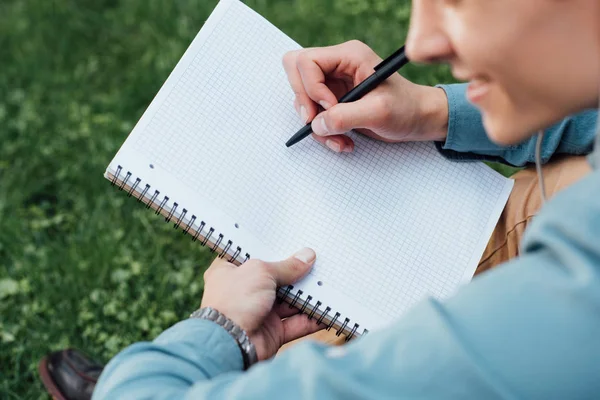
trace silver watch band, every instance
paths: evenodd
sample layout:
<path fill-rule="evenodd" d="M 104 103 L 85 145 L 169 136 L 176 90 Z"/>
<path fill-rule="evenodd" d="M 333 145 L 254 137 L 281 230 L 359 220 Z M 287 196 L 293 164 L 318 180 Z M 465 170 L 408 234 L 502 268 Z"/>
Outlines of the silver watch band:
<path fill-rule="evenodd" d="M 198 310 L 191 314 L 190 318 L 204 319 L 212 321 L 221 326 L 235 339 L 239 346 L 244 360 L 244 369 L 247 369 L 258 361 L 257 355 L 255 347 L 251 342 L 246 332 L 235 323 L 217 310 L 210 307 L 206 307 Z"/>

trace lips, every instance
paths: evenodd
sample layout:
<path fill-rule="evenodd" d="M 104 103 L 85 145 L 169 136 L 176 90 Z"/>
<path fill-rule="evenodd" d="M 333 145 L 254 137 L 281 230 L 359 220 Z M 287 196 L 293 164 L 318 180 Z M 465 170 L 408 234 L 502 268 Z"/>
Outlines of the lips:
<path fill-rule="evenodd" d="M 469 83 L 466 94 L 469 101 L 475 104 L 481 103 L 486 96 L 489 92 L 490 88 L 490 84 L 486 81 L 481 79 L 474 79 Z"/>

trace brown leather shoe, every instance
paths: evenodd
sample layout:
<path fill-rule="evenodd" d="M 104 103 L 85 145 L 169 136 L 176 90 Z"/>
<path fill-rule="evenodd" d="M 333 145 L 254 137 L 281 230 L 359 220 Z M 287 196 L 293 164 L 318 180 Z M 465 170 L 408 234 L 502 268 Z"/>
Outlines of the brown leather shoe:
<path fill-rule="evenodd" d="M 57 400 L 87 400 L 91 399 L 94 388 L 103 369 L 103 366 L 90 360 L 85 354 L 73 349 L 68 349 L 52 353 L 40 361 L 38 369 L 41 379 L 44 385 L 52 397 Z"/>

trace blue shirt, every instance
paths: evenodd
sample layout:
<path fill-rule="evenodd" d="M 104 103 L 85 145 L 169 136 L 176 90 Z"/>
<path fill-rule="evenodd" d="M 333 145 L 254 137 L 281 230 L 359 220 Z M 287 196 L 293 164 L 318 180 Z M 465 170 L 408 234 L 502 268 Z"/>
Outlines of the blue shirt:
<path fill-rule="evenodd" d="M 341 348 L 306 342 L 269 361 L 262 362 L 243 373 L 240 350 L 234 340 L 220 327 L 210 321 L 186 320 L 167 330 L 152 342 L 134 344 L 115 357 L 104 370 L 94 393 L 94 399 L 177 398 L 201 399 L 242 398 L 330 399 L 335 398 L 419 398 L 423 399 L 456 398 L 492 399 L 497 398 L 597 398 L 600 393 L 600 180 L 600 169 L 554 197 L 542 210 L 530 226 L 522 242 L 521 257 L 477 277 L 448 301 L 424 300 L 386 330 L 374 332 Z M 534 157 L 534 139 L 510 148 L 500 148 L 487 139 L 478 112 L 465 101 L 464 85 L 443 86 L 448 95 L 450 110 L 448 139 L 438 147 L 445 156 L 457 159 L 497 159 L 517 166 L 532 162 Z M 588 154 L 593 147 L 596 112 L 588 112 L 565 120 L 547 131 L 542 157 L 547 160 L 556 154 Z"/>

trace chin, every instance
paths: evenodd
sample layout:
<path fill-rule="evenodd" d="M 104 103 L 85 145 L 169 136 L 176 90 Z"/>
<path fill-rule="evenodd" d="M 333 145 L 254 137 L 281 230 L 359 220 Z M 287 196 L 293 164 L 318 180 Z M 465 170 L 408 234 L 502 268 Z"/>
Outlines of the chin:
<path fill-rule="evenodd" d="M 523 131 L 522 127 L 526 124 L 519 124 L 518 120 L 510 117 L 494 118 L 484 113 L 483 120 L 485 129 L 490 140 L 501 146 L 510 146 L 519 144 L 534 135 L 529 131 Z"/>

